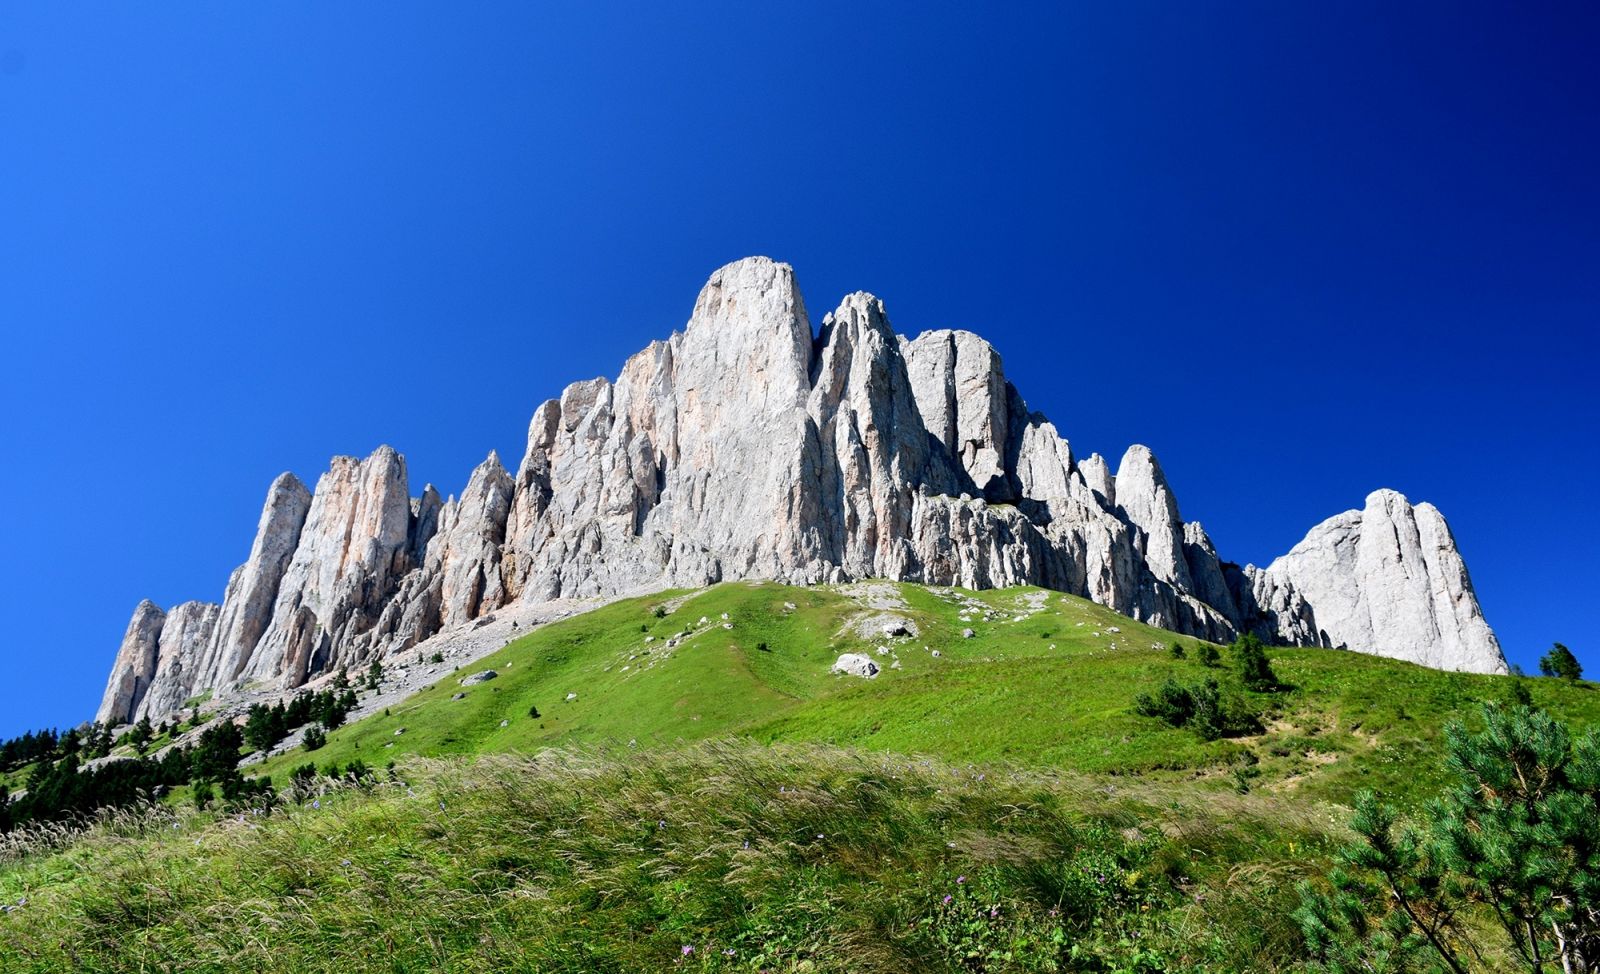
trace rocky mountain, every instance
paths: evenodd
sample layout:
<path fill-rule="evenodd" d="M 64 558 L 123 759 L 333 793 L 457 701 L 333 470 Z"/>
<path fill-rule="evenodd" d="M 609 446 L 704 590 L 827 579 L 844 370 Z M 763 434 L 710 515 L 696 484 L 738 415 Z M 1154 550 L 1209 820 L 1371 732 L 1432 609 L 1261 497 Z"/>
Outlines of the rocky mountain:
<path fill-rule="evenodd" d="M 1503 673 L 1505 664 L 1442 515 L 1387 490 L 1374 493 L 1364 508 L 1329 519 L 1266 570 L 1224 562 L 1199 522 L 1185 522 L 1161 466 L 1147 447 L 1131 446 L 1114 471 L 1099 454 L 1080 459 L 1050 421 L 1028 409 L 991 345 L 970 332 L 940 330 L 909 339 L 894 334 L 881 301 L 861 291 L 846 297 L 815 333 L 789 265 L 751 257 L 720 268 L 702 289 L 686 328 L 629 358 L 618 378 L 579 381 L 537 408 L 515 476 L 492 454 L 474 471 L 461 498 L 442 499 L 431 485 L 411 498 L 404 457 L 385 445 L 365 460 L 339 456 L 311 491 L 288 473 L 271 485 L 248 560 L 233 574 L 220 605 L 189 601 L 166 612 L 141 602 L 124 637 L 98 717 L 113 723 L 171 712 L 200 691 L 227 692 L 247 684 L 292 688 L 339 667 L 357 668 L 507 605 L 762 577 L 807 584 L 879 577 L 981 588 L 1031 583 L 1075 593 L 1152 624 L 1218 641 L 1248 630 L 1277 643 L 1343 647 L 1450 669 Z"/>

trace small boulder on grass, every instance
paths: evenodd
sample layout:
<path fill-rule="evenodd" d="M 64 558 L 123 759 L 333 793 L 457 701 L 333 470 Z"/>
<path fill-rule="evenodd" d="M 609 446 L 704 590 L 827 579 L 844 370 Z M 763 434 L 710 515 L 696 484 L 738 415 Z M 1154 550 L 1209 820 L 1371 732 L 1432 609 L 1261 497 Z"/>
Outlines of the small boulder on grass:
<path fill-rule="evenodd" d="M 880 672 L 878 665 L 869 657 L 863 654 L 847 653 L 839 656 L 829 672 L 844 674 L 867 679 L 875 678 Z"/>

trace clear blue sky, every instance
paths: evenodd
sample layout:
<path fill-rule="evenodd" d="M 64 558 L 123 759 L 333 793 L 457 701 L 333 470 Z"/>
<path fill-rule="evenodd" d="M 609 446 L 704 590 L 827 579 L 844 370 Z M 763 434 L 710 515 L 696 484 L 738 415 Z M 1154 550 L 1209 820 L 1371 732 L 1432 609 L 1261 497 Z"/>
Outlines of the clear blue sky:
<path fill-rule="evenodd" d="M 392 444 L 408 456 L 414 480 L 455 492 L 490 448 L 519 457 L 530 412 L 571 380 L 615 373 L 628 353 L 682 325 L 708 272 L 730 259 L 761 253 L 794 263 L 815 318 L 856 288 L 882 295 L 899 331 L 967 327 L 993 340 L 1031 406 L 1050 415 L 1080 455 L 1148 443 L 1163 461 L 1187 518 L 1205 522 L 1226 558 L 1263 563 L 1382 485 L 1439 505 L 1454 526 L 1491 624 L 1524 667 L 1559 638 L 1600 674 L 1596 362 L 1600 293 L 1600 6 L 1571 4 L 1125 3 L 980 11 L 975 4 L 170 4 L 66 6 L 36 1 L 0 7 L 0 473 L 0 735 L 91 717 L 125 624 L 137 600 L 219 599 L 230 570 L 244 559 L 268 482 L 285 468 L 312 482 L 331 456 Z"/>

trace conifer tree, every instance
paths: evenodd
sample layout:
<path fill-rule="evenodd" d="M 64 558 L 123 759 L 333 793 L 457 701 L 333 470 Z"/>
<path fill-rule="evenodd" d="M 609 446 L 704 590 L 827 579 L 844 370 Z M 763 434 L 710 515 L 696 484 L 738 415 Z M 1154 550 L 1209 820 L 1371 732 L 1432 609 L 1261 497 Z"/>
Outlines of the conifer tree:
<path fill-rule="evenodd" d="M 1249 689 L 1264 692 L 1270 692 L 1278 688 L 1279 683 L 1266 656 L 1264 644 L 1253 634 L 1248 633 L 1241 636 L 1231 644 L 1230 649 L 1244 684 Z"/>
<path fill-rule="evenodd" d="M 1458 915 L 1481 902 L 1528 971 L 1585 974 L 1600 972 L 1600 728 L 1574 741 L 1565 725 L 1533 707 L 1485 705 L 1481 733 L 1455 723 L 1447 731 L 1447 763 L 1457 782 L 1428 807 L 1419 828 L 1397 828 L 1395 813 L 1369 793 L 1360 797 L 1352 824 L 1359 840 L 1342 852 L 1325 890 L 1303 885 L 1297 918 L 1316 969 L 1335 974 L 1360 970 L 1443 970 L 1458 972 L 1481 968 L 1486 946 L 1475 942 Z"/>
<path fill-rule="evenodd" d="M 1550 677 L 1557 677 L 1572 681 L 1581 679 L 1582 667 L 1570 649 L 1557 641 L 1552 648 L 1540 661 L 1540 670 L 1543 675 Z"/>

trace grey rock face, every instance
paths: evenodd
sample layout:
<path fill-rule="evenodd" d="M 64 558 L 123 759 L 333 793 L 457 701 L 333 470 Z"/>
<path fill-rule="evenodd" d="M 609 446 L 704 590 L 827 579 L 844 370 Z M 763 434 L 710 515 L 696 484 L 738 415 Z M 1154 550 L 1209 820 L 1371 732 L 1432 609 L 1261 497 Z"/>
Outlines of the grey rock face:
<path fill-rule="evenodd" d="M 502 605 L 506 597 L 500 558 L 514 493 L 514 483 L 493 452 L 473 473 L 459 502 L 452 498 L 443 505 L 437 517 L 437 530 L 426 549 L 426 569 L 440 577 L 440 622 L 447 626 L 467 622 Z"/>
<path fill-rule="evenodd" d="M 1117 503 L 1129 521 L 1141 529 L 1143 560 L 1157 578 L 1184 590 L 1191 590 L 1193 585 L 1183 551 L 1183 524 L 1174 498 L 1159 463 L 1147 447 L 1136 444 L 1129 447 L 1118 468 L 1115 484 Z"/>
<path fill-rule="evenodd" d="M 988 342 L 967 331 L 941 330 L 926 332 L 909 342 L 901 340 L 908 375 L 926 430 L 957 460 L 966 476 L 965 483 L 978 494 L 992 500 L 1008 500 L 1014 495 L 1008 484 L 1005 453 L 1010 433 L 1007 386 L 999 356 Z"/>
<path fill-rule="evenodd" d="M 1499 644 L 1483 617 L 1465 567 L 1445 520 L 1431 504 L 1411 505 L 1404 496 L 1388 489 L 1370 494 L 1362 511 L 1348 511 L 1319 524 L 1290 552 L 1274 561 L 1266 573 L 1293 585 L 1314 608 L 1321 643 L 1408 660 L 1439 669 L 1492 673 L 1508 672 Z"/>
<path fill-rule="evenodd" d="M 405 460 L 385 445 L 365 460 L 336 456 L 329 471 L 318 480 L 294 554 L 281 579 L 272 617 L 242 675 L 247 679 L 277 681 L 295 687 L 319 671 L 362 663 L 367 646 L 360 637 L 371 629 L 410 564 L 411 503 L 407 494 Z"/>
<path fill-rule="evenodd" d="M 1075 593 L 1152 624 L 1219 641 L 1248 630 L 1274 642 L 1355 647 L 1445 667 L 1496 671 L 1504 667 L 1447 527 L 1435 509 L 1380 492 L 1365 510 L 1332 518 L 1266 571 L 1224 563 L 1201 525 L 1182 521 L 1174 491 L 1151 451 L 1130 447 L 1115 473 L 1098 453 L 1080 461 L 1052 423 L 1028 409 L 991 345 L 970 332 L 940 329 L 909 340 L 895 335 L 882 301 L 861 291 L 846 297 L 815 334 L 789 265 L 752 257 L 716 270 L 701 291 L 685 328 L 628 359 L 617 378 L 578 381 L 534 410 L 525 451 L 513 477 L 491 453 L 456 499 L 443 500 L 431 486 L 410 498 L 404 458 L 385 446 L 365 460 L 337 457 L 311 493 L 289 474 L 272 484 L 251 552 L 214 613 L 182 607 L 182 624 L 142 605 L 119 653 L 101 711 L 114 719 L 170 706 L 196 692 L 255 683 L 291 688 L 320 673 L 412 647 L 439 631 L 480 623 L 499 607 L 756 577 L 812 584 L 882 577 L 975 588 L 1035 584 Z"/>
<path fill-rule="evenodd" d="M 157 649 L 154 675 L 147 693 L 137 702 L 131 720 L 146 716 L 155 717 L 180 710 L 188 699 L 205 686 L 205 673 L 195 668 L 196 662 L 206 659 L 214 639 L 221 606 L 213 603 L 192 601 L 178 604 L 166 614 Z"/>
<path fill-rule="evenodd" d="M 156 673 L 160 635 L 166 616 L 165 612 L 148 599 L 137 606 L 121 643 L 96 720 L 102 724 L 115 725 L 133 720 L 139 704 L 147 693 Z"/>
<path fill-rule="evenodd" d="M 282 576 L 296 550 L 311 502 L 311 492 L 292 474 L 286 472 L 275 479 L 268 492 L 248 560 L 235 572 L 226 589 L 214 637 L 198 667 L 193 684 L 209 688 L 223 686 L 235 680 L 248 667 L 253 652 L 272 619 Z"/>

